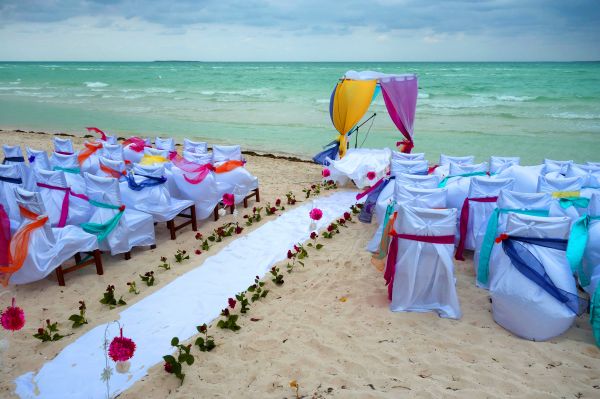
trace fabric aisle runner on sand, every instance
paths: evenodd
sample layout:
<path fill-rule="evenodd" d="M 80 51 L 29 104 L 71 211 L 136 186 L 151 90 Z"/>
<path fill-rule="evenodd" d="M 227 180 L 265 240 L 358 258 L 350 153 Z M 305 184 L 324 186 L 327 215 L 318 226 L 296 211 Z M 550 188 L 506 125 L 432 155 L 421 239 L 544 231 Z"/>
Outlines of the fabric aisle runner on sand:
<path fill-rule="evenodd" d="M 233 241 L 216 254 L 206 259 L 203 264 L 179 277 L 159 290 L 122 311 L 119 320 L 124 329 L 124 335 L 133 339 L 137 346 L 129 371 L 123 374 L 113 373 L 110 379 L 110 392 L 111 398 L 124 391 L 147 374 L 149 368 L 163 361 L 162 356 L 173 352 L 170 342 L 172 337 L 177 336 L 182 342 L 197 334 L 196 326 L 213 321 L 227 305 L 227 300 L 253 284 L 255 276 L 264 276 L 274 264 L 286 258 L 287 250 L 299 242 L 304 242 L 309 239 L 311 221 L 308 213 L 314 206 L 323 210 L 323 217 L 316 223 L 319 230 L 338 218 L 356 202 L 356 192 L 344 191 L 321 197 L 285 213 L 244 236 Z M 105 365 L 105 357 L 103 347 L 106 324 L 102 324 L 89 331 L 67 346 L 53 359 L 45 363 L 39 372 L 27 372 L 16 379 L 16 393 L 22 398 L 106 398 L 106 383 L 100 379 Z M 109 340 L 118 334 L 118 327 L 114 322 L 109 328 Z"/>

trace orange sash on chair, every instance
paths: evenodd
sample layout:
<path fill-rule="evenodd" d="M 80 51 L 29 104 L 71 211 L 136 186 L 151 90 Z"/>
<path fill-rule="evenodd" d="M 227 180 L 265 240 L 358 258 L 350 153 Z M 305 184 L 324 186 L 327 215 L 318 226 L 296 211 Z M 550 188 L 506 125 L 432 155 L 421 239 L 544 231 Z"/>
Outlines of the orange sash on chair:
<path fill-rule="evenodd" d="M 26 218 L 33 221 L 21 227 L 12 238 L 9 245 L 9 254 L 8 265 L 0 265 L 0 282 L 3 286 L 7 286 L 11 275 L 19 270 L 23 265 L 28 254 L 29 239 L 32 232 L 41 227 L 48 221 L 48 216 L 40 216 L 32 212 L 21 206 L 19 206 L 21 215 Z"/>
<path fill-rule="evenodd" d="M 78 154 L 78 163 L 81 165 L 94 153 L 100 149 L 104 147 L 102 143 L 93 143 L 85 142 L 84 144 L 85 148 Z"/>
<path fill-rule="evenodd" d="M 244 162 L 239 160 L 229 160 L 231 161 L 227 161 L 220 165 L 215 167 L 215 173 L 225 173 L 233 170 L 239 167 L 243 167 L 244 166 Z"/>
<path fill-rule="evenodd" d="M 109 167 L 101 163 L 99 165 L 101 170 L 114 178 L 118 179 L 126 175 L 126 171 L 125 170 L 121 171 L 116 170 Z"/>

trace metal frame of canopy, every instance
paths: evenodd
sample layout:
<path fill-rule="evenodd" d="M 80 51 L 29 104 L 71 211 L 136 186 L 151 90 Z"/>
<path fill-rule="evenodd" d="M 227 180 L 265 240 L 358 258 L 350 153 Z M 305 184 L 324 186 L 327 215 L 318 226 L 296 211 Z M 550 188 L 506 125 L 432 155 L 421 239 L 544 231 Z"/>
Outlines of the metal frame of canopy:
<path fill-rule="evenodd" d="M 409 153 L 414 146 L 413 139 L 413 129 L 418 91 L 418 80 L 416 74 L 388 74 L 371 71 L 348 71 L 337 83 L 331 95 L 329 110 L 332 122 L 339 134 L 337 138 L 325 146 L 325 150 L 314 156 L 312 161 L 324 165 L 328 163 L 327 158 L 334 159 L 338 153 L 342 159 L 347 149 L 347 143 L 346 139 L 376 115 L 376 112 L 359 125 L 360 119 L 365 115 L 374 99 L 381 90 L 388 114 L 400 132 L 404 136 L 404 140 L 397 142 L 397 146 L 401 147 L 401 151 Z"/>

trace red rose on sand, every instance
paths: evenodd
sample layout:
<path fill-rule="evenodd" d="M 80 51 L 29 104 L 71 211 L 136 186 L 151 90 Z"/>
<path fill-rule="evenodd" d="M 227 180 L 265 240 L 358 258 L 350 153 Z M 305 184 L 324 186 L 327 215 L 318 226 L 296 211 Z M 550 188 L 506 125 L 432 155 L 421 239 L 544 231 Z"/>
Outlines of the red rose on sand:
<path fill-rule="evenodd" d="M 235 231 L 236 234 L 241 234 L 244 228 L 240 226 L 236 226 Z"/>
<path fill-rule="evenodd" d="M 197 249 L 196 248 L 195 253 L 196 255 L 200 255 L 202 253 L 201 250 Z"/>
<path fill-rule="evenodd" d="M 201 238 L 203 237 L 201 233 L 196 233 L 195 237 L 196 239 L 197 240 L 203 239 Z"/>
<path fill-rule="evenodd" d="M 289 259 L 290 259 L 294 256 L 292 252 L 290 251 L 292 250 L 288 250 L 287 257 Z"/>
<path fill-rule="evenodd" d="M 278 210 L 274 207 L 271 207 L 270 210 L 271 213 L 274 213 Z"/>
<path fill-rule="evenodd" d="M 324 168 L 322 171 L 322 176 L 325 178 L 329 177 L 330 175 L 331 174 L 329 169 L 328 168 Z"/>
<path fill-rule="evenodd" d="M 276 199 L 275 204 L 276 206 L 280 206 L 281 204 L 281 199 L 277 198 L 279 199 Z"/>
<path fill-rule="evenodd" d="M 7 330 L 13 331 L 17 331 L 21 329 L 25 324 L 25 318 L 24 311 L 19 307 L 15 306 L 15 298 L 12 298 L 12 306 L 7 307 L 5 311 L 1 313 L 0 322 L 3 328 Z"/>
<path fill-rule="evenodd" d="M 351 218 L 351 214 L 349 212 L 345 212 L 344 215 L 343 214 L 345 220 L 350 220 Z"/>
<path fill-rule="evenodd" d="M 300 252 L 300 248 L 298 246 L 294 245 L 294 249 L 296 253 Z"/>
<path fill-rule="evenodd" d="M 315 240 L 318 236 L 316 232 L 311 232 L 310 237 L 310 238 L 314 240 L 314 238 Z"/>
<path fill-rule="evenodd" d="M 316 187 L 317 186 L 313 184 L 312 186 L 311 184 L 311 189 L 315 189 Z"/>
<path fill-rule="evenodd" d="M 199 327 L 199 331 L 202 333 L 206 333 L 207 329 L 207 325 L 205 324 L 204 324 Z"/>
<path fill-rule="evenodd" d="M 371 180 L 375 179 L 376 175 L 376 173 L 372 171 L 370 171 L 367 173 L 367 177 L 370 181 Z"/>
<path fill-rule="evenodd" d="M 228 300 L 228 304 L 231 309 L 234 309 L 236 304 L 236 300 L 232 299 L 234 298 L 229 298 Z"/>
<path fill-rule="evenodd" d="M 310 211 L 309 215 L 311 219 L 317 221 L 321 219 L 323 215 L 323 212 L 318 208 L 314 208 Z"/>
<path fill-rule="evenodd" d="M 327 228 L 328 233 L 329 232 L 332 232 L 334 230 L 334 226 L 333 225 L 329 225 Z"/>
<path fill-rule="evenodd" d="M 230 193 L 225 193 L 224 195 L 223 193 L 222 201 L 225 206 L 233 206 L 234 204 L 234 195 Z"/>
<path fill-rule="evenodd" d="M 112 360 L 116 362 L 119 361 L 126 361 L 132 358 L 134 354 L 136 348 L 136 344 L 129 338 L 123 337 L 121 329 L 119 337 L 115 337 L 110 344 L 109 349 L 109 355 Z"/>
<path fill-rule="evenodd" d="M 223 309 L 221 313 L 222 316 L 226 316 L 226 317 L 230 315 L 229 309 L 227 308 L 225 309 Z"/>
<path fill-rule="evenodd" d="M 172 366 L 170 363 L 166 362 L 164 364 L 164 370 L 168 373 L 172 374 L 173 373 Z"/>
<path fill-rule="evenodd" d="M 37 332 L 41 335 L 42 334 L 44 334 L 44 329 L 42 328 L 38 328 Z"/>

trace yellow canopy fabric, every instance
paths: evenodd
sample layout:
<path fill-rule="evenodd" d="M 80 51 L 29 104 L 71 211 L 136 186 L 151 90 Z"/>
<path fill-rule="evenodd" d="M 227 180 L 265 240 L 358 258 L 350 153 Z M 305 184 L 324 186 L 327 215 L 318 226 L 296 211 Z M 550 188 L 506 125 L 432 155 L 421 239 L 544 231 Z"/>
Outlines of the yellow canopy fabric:
<path fill-rule="evenodd" d="M 367 111 L 371 103 L 376 86 L 376 80 L 343 80 L 337 84 L 333 100 L 332 115 L 332 120 L 336 130 L 341 134 L 338 138 L 339 144 L 339 154 L 341 159 L 345 155 L 346 149 L 346 134 L 357 124 Z"/>

